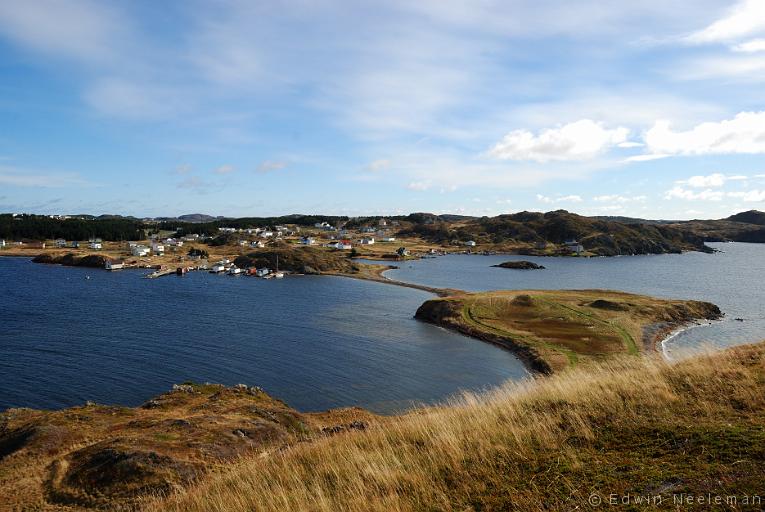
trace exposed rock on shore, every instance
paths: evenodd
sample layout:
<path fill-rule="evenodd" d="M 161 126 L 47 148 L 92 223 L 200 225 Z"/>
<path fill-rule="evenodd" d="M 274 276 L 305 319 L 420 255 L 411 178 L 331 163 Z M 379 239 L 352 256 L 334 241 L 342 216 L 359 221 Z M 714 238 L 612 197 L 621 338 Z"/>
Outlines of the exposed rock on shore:
<path fill-rule="evenodd" d="M 492 267 L 504 268 L 509 269 L 528 270 L 532 270 L 545 269 L 545 267 L 529 261 L 521 260 L 523 261 L 509 261 L 501 263 L 496 265 L 492 265 Z"/>
<path fill-rule="evenodd" d="M 53 264 L 58 264 L 66 266 L 75 266 L 99 268 L 103 268 L 108 258 L 102 255 L 92 255 L 78 256 L 72 253 L 62 254 L 58 254 L 42 253 L 31 260 L 36 263 Z"/>

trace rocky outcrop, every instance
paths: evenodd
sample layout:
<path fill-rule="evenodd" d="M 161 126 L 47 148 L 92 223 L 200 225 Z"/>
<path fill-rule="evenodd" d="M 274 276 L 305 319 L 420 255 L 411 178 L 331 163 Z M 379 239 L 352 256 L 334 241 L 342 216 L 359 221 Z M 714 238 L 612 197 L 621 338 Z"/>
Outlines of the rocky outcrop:
<path fill-rule="evenodd" d="M 95 268 L 104 268 L 105 262 L 109 259 L 105 256 L 101 255 L 89 255 L 79 256 L 72 253 L 61 254 L 42 253 L 31 260 L 36 263 L 53 264 L 58 264 L 66 266 L 92 267 Z"/>
<path fill-rule="evenodd" d="M 107 406 L 91 404 L 58 411 L 39 411 L 28 409 L 10 409 L 0 414 L 0 494 L 4 500 L 0 509 L 21 510 L 131 510 L 147 496 L 168 493 L 193 481 L 211 468 L 253 453 L 263 454 L 279 450 L 297 443 L 362 429 L 378 420 L 374 415 L 361 409 L 343 409 L 318 413 L 303 414 L 270 397 L 261 388 L 241 384 L 233 387 L 211 384 L 186 383 L 135 408 Z"/>
<path fill-rule="evenodd" d="M 529 261 L 509 261 L 501 263 L 496 265 L 491 265 L 494 267 L 509 269 L 528 270 L 534 270 L 545 269 L 545 267 Z"/>
<path fill-rule="evenodd" d="M 236 258 L 234 262 L 240 268 L 260 267 L 276 268 L 278 256 L 278 269 L 297 273 L 310 274 L 333 273 L 346 273 L 350 274 L 358 272 L 359 267 L 343 253 L 323 250 L 311 247 L 295 247 L 285 246 L 260 250 Z"/>

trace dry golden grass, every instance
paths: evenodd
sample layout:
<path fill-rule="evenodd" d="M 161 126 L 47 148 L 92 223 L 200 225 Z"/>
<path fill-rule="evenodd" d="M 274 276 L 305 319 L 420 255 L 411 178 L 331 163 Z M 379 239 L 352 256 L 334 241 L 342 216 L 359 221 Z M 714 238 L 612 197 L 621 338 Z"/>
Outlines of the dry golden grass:
<path fill-rule="evenodd" d="M 588 498 L 592 493 L 608 497 L 609 493 L 670 496 L 674 493 L 737 495 L 763 494 L 765 446 L 765 346 L 759 345 L 696 358 L 672 366 L 655 358 L 622 358 L 503 388 L 484 395 L 465 395 L 447 406 L 426 408 L 383 422 L 364 432 L 346 434 L 295 446 L 278 454 L 245 460 L 166 499 L 158 499 L 144 504 L 149 511 L 231 512 L 270 511 L 391 511 L 436 510 L 440 511 L 517 510 L 529 511 L 589 509 Z"/>

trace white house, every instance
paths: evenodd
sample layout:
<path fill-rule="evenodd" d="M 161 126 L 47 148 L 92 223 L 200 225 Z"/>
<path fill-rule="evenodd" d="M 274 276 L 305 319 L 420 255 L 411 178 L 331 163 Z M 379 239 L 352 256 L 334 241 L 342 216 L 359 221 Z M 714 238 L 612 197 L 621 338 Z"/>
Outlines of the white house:
<path fill-rule="evenodd" d="M 6 241 L 4 239 L 0 239 L 0 248 L 5 248 L 6 246 Z"/>
<path fill-rule="evenodd" d="M 259 277 L 263 277 L 267 276 L 270 272 L 270 269 L 266 268 L 261 268 L 256 270 L 256 276 Z"/>
<path fill-rule="evenodd" d="M 97 241 L 93 241 L 89 243 L 89 248 L 95 250 L 101 250 L 102 248 L 102 243 Z"/>
<path fill-rule="evenodd" d="M 260 236 L 263 238 L 269 238 L 274 236 L 274 235 L 273 231 L 264 231 L 260 233 Z"/>
<path fill-rule="evenodd" d="M 55 242 L 55 246 L 59 248 L 63 248 L 66 247 L 66 240 L 62 239 L 56 239 Z"/>
<path fill-rule="evenodd" d="M 379 240 L 382 242 L 395 242 L 397 238 L 388 236 L 389 237 L 384 237 Z"/>
<path fill-rule="evenodd" d="M 341 241 L 338 241 L 327 244 L 326 247 L 333 248 L 339 250 L 349 250 L 353 247 L 352 246 L 349 240 L 345 240 Z"/>
<path fill-rule="evenodd" d="M 165 250 L 165 248 L 163 244 L 161 244 L 154 242 L 151 247 L 152 252 L 156 254 L 160 255 L 164 254 Z"/>
<path fill-rule="evenodd" d="M 565 248 L 569 251 L 573 253 L 578 255 L 584 252 L 584 248 L 580 243 L 575 240 L 571 240 L 573 241 L 568 241 L 564 243 Z"/>
<path fill-rule="evenodd" d="M 472 240 L 468 241 L 463 244 L 468 247 L 474 247 L 476 246 L 476 242 Z"/>
<path fill-rule="evenodd" d="M 262 248 L 266 245 L 261 241 L 260 240 L 256 241 L 252 241 L 249 245 L 253 248 Z"/>
<path fill-rule="evenodd" d="M 375 239 L 372 237 L 366 237 L 361 239 L 361 245 L 372 245 L 375 243 Z"/>
<path fill-rule="evenodd" d="M 136 245 L 132 247 L 131 248 L 131 254 L 136 257 L 143 257 L 148 256 L 150 251 L 149 248 L 143 245 Z"/>
<path fill-rule="evenodd" d="M 121 260 L 106 260 L 105 265 L 105 269 L 110 271 L 115 270 L 119 270 L 124 268 L 124 262 Z"/>
<path fill-rule="evenodd" d="M 316 241 L 313 237 L 303 237 L 302 239 L 301 237 L 300 243 L 304 245 L 313 245 L 317 242 Z"/>

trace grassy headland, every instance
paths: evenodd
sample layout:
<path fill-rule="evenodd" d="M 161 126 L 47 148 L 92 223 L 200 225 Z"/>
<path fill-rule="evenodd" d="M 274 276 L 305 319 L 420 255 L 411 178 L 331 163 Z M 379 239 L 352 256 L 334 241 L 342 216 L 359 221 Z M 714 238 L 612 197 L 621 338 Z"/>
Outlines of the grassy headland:
<path fill-rule="evenodd" d="M 416 317 L 513 350 L 534 370 L 546 373 L 624 353 L 652 352 L 656 340 L 667 331 L 696 320 L 717 318 L 722 315 L 718 307 L 707 302 L 659 299 L 621 292 L 598 290 L 577 290 L 573 291 L 502 291 L 478 293 L 464 293 L 449 297 L 426 301 L 417 311 Z"/>

